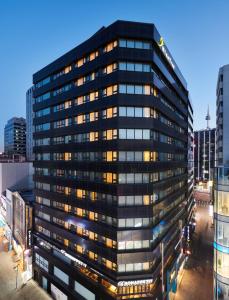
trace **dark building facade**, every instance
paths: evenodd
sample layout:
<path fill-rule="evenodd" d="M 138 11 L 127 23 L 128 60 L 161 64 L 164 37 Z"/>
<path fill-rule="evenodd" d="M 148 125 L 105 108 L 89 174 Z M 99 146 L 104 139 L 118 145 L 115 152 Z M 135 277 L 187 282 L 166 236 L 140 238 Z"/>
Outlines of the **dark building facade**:
<path fill-rule="evenodd" d="M 20 155 L 25 156 L 26 154 L 26 122 L 24 118 L 19 118 L 15 117 L 11 119 L 10 119 L 5 126 L 4 131 L 4 152 L 9 155 Z"/>
<path fill-rule="evenodd" d="M 193 171 L 192 165 L 188 165 L 188 156 L 192 150 L 192 109 L 185 81 L 159 33 L 153 24 L 119 21 L 101 29 L 86 41 L 41 70 L 34 74 L 34 112 L 35 194 L 34 263 L 34 278 L 57 299 L 122 299 L 143 298 L 154 299 L 161 294 L 160 278 L 162 266 L 161 261 L 163 256 L 163 280 L 165 293 L 169 293 L 169 285 L 166 281 L 166 271 L 180 254 L 179 242 L 181 229 L 190 220 L 193 205 L 192 190 Z"/>
<path fill-rule="evenodd" d="M 28 161 L 32 161 L 34 160 L 33 147 L 34 146 L 33 139 L 33 106 L 34 102 L 33 93 L 33 87 L 31 87 L 31 88 L 27 90 L 26 95 L 26 158 Z"/>
<path fill-rule="evenodd" d="M 216 141 L 216 130 L 214 127 L 213 129 L 207 128 L 207 129 L 196 131 L 194 133 L 194 145 L 195 143 L 194 152 L 194 177 L 196 181 L 202 180 L 204 181 L 213 180 L 213 172 L 214 168 L 216 165 L 216 149 L 215 145 Z"/>

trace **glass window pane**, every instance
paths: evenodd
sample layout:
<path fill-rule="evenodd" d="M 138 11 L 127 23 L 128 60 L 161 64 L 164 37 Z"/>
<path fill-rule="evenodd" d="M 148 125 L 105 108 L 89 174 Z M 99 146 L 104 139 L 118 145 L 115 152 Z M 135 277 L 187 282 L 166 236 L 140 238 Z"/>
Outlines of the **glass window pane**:
<path fill-rule="evenodd" d="M 135 117 L 142 117 L 143 115 L 142 116 L 143 110 L 141 107 L 136 107 L 135 110 Z"/>
<path fill-rule="evenodd" d="M 140 151 L 136 151 L 135 154 L 135 161 L 142 161 L 142 152 Z"/>
<path fill-rule="evenodd" d="M 134 197 L 132 196 L 126 196 L 126 204 L 129 205 L 134 205 Z"/>
<path fill-rule="evenodd" d="M 134 183 L 134 174 L 130 173 L 128 173 L 127 176 L 127 183 L 130 184 Z"/>
<path fill-rule="evenodd" d="M 134 71 L 134 64 L 132 63 L 127 63 L 127 70 L 130 71 Z"/>
<path fill-rule="evenodd" d="M 119 183 L 123 183 L 121 184 L 126 183 L 126 174 L 120 173 L 118 177 L 119 179 Z"/>
<path fill-rule="evenodd" d="M 144 117 L 148 117 L 149 119 L 150 115 L 150 108 L 149 107 L 145 107 L 144 110 Z"/>
<path fill-rule="evenodd" d="M 149 174 L 147 173 L 143 173 L 143 183 L 149 183 Z"/>
<path fill-rule="evenodd" d="M 119 139 L 126 139 L 126 129 L 119 129 Z"/>
<path fill-rule="evenodd" d="M 142 139 L 142 129 L 135 129 L 135 139 Z"/>
<path fill-rule="evenodd" d="M 127 139 L 134 139 L 134 130 L 132 129 L 127 129 Z"/>
<path fill-rule="evenodd" d="M 134 161 L 134 153 L 135 152 L 129 151 L 126 152 L 127 156 L 126 154 L 126 160 L 129 161 Z"/>
<path fill-rule="evenodd" d="M 132 40 L 127 40 L 127 47 L 130 48 L 134 48 L 134 41 Z"/>
<path fill-rule="evenodd" d="M 139 49 L 143 48 L 143 42 L 141 41 L 135 41 L 135 48 L 141 48 Z"/>
<path fill-rule="evenodd" d="M 133 249 L 133 241 L 127 241 L 126 244 L 126 249 Z M 128 219 L 127 218 L 127 220 L 128 220 Z"/>
<path fill-rule="evenodd" d="M 143 43 L 143 48 L 146 49 L 150 49 L 150 43 L 146 42 Z"/>
<path fill-rule="evenodd" d="M 119 116 L 121 116 L 125 117 L 126 115 L 126 107 L 119 107 Z"/>
<path fill-rule="evenodd" d="M 119 42 L 119 47 L 126 47 L 126 40 L 124 39 L 120 39 Z"/>
<path fill-rule="evenodd" d="M 119 196 L 118 199 L 118 203 L 120 206 L 125 205 L 125 196 Z"/>
<path fill-rule="evenodd" d="M 134 227 L 141 227 L 142 225 L 142 218 L 135 218 L 134 225 Z"/>
<path fill-rule="evenodd" d="M 134 266 L 134 270 L 137 271 L 143 270 L 142 269 L 142 263 L 135 263 Z"/>
<path fill-rule="evenodd" d="M 126 219 L 126 227 L 133 227 L 134 225 L 134 219 L 130 218 L 128 219 Z"/>
<path fill-rule="evenodd" d="M 146 129 L 144 129 L 143 132 L 143 139 L 150 139 L 150 130 Z"/>
<path fill-rule="evenodd" d="M 135 85 L 135 94 L 142 94 L 143 92 L 143 87 L 139 85 Z"/>
<path fill-rule="evenodd" d="M 134 94 L 134 85 L 127 85 L 127 94 Z"/>
<path fill-rule="evenodd" d="M 139 63 L 136 63 L 135 66 L 135 71 L 137 71 L 141 72 L 143 69 L 143 65 Z"/>
<path fill-rule="evenodd" d="M 120 62 L 119 65 L 119 70 L 126 70 L 126 63 L 122 62 Z"/>
<path fill-rule="evenodd" d="M 138 184 L 138 183 L 142 183 L 142 174 L 140 173 L 138 174 L 137 172 L 135 175 L 135 183 Z"/>
<path fill-rule="evenodd" d="M 134 241 L 134 247 L 135 249 L 139 249 L 142 248 L 142 241 Z"/>
<path fill-rule="evenodd" d="M 119 87 L 119 93 L 124 93 L 125 95 L 126 91 L 126 85 L 122 84 L 120 84 Z"/>
<path fill-rule="evenodd" d="M 127 107 L 127 117 L 134 117 L 134 107 Z"/>
<path fill-rule="evenodd" d="M 135 204 L 137 205 L 141 205 L 142 203 L 142 196 L 141 195 L 137 195 L 136 197 L 135 195 Z"/>
<path fill-rule="evenodd" d="M 125 161 L 126 159 L 126 152 L 124 151 L 120 151 L 119 154 L 119 161 Z"/>
<path fill-rule="evenodd" d="M 118 219 L 118 226 L 121 227 L 125 227 L 125 219 Z"/>
<path fill-rule="evenodd" d="M 143 71 L 146 72 L 150 72 L 150 65 L 144 64 L 143 67 Z"/>
<path fill-rule="evenodd" d="M 125 241 L 120 241 L 122 242 L 118 242 L 118 249 L 125 249 Z M 125 266 L 123 265 L 118 265 L 121 266 Z"/>

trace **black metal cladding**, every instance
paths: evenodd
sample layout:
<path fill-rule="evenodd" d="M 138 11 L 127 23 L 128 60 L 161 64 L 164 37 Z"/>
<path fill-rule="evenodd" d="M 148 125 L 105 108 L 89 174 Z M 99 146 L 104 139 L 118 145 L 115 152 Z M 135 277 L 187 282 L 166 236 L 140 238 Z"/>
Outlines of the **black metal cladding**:
<path fill-rule="evenodd" d="M 34 94 L 35 99 L 46 93 L 51 92 L 51 96 L 45 100 L 34 104 L 34 113 L 46 108 L 50 108 L 50 114 L 34 118 L 34 126 L 50 123 L 50 129 L 34 133 L 35 144 L 34 151 L 36 156 L 34 164 L 35 170 L 34 180 L 36 184 L 35 193 L 36 197 L 35 214 L 35 251 L 48 259 L 50 265 L 48 277 L 51 283 L 56 284 L 71 300 L 80 296 L 67 290 L 73 287 L 73 278 L 79 278 L 79 282 L 103 299 L 108 299 L 108 295 L 121 300 L 123 293 L 144 297 L 153 295 L 153 285 L 147 283 L 147 293 L 142 291 L 140 286 L 138 291 L 124 291 L 118 287 L 118 280 L 128 281 L 153 278 L 158 275 L 159 243 L 163 237 L 167 243 L 167 256 L 172 255 L 172 244 L 180 237 L 177 231 L 179 219 L 185 220 L 190 213 L 185 210 L 188 182 L 187 160 L 188 146 L 188 93 L 185 83 L 177 66 L 173 69 L 157 44 L 160 36 L 153 24 L 118 21 L 108 27 L 102 29 L 89 39 L 33 75 L 33 80 L 35 85 Z M 94 285 L 83 275 L 82 270 L 71 268 L 45 251 L 39 242 L 39 238 L 79 259 L 91 273 L 95 272 L 99 279 Z M 108 108 L 121 106 L 149 108 L 156 111 L 156 117 L 125 117 L 116 115 L 104 120 L 102 111 Z M 118 91 L 114 95 L 104 96 L 102 90 L 110 86 L 121 84 L 150 86 L 150 94 L 123 94 Z M 103 69 L 109 64 L 123 62 L 151 64 L 151 72 L 126 71 L 117 69 L 109 74 L 104 74 Z M 160 136 L 156 139 L 119 139 L 119 128 L 128 129 L 150 129 L 151 134 L 156 131 Z M 113 160 L 102 158 L 96 161 L 76 161 L 74 154 L 78 152 L 98 152 L 102 153 L 115 152 L 118 158 Z M 102 174 L 100 181 L 71 178 L 55 175 L 55 169 L 88 172 L 87 177 L 98 173 Z M 142 174 L 142 182 L 122 183 L 119 179 L 119 174 L 129 174 L 126 178 L 127 182 L 133 173 L 157 173 L 156 179 L 146 182 Z M 121 38 L 146 42 L 152 46 L 148 49 L 126 48 L 120 47 L 117 41 Z M 98 120 L 76 125 L 73 120 L 75 116 L 88 113 L 98 111 Z M 119 161 L 119 151 L 141 152 L 143 161 Z M 58 265 L 70 278 L 69 288 L 53 275 L 53 266 Z M 73 136 L 82 133 L 94 132 L 98 132 L 98 141 L 77 142 Z M 97 90 L 99 99 L 79 105 L 75 104 L 76 98 Z M 95 79 L 79 86 L 73 86 L 76 80 L 95 71 L 99 73 Z M 75 67 L 76 61 L 94 51 L 98 51 L 98 56 L 79 67 Z M 53 123 L 66 118 L 72 119 L 72 125 L 54 129 Z M 72 101 L 72 106 L 54 113 L 53 107 L 68 100 Z M 116 138 L 105 140 L 103 131 L 117 129 Z M 71 159 L 58 160 L 54 159 L 54 153 L 71 153 Z M 54 137 L 71 136 L 71 142 L 55 144 Z M 52 95 L 54 91 L 70 83 L 72 88 L 56 96 Z M 123 249 L 121 242 L 137 243 L 139 241 L 143 246 Z M 71 71 L 53 80 L 53 75 L 67 67 L 71 65 Z M 154 232 L 161 220 L 167 224 L 157 237 Z M 103 52 L 104 47 L 115 40 L 117 44 L 110 52 Z M 121 197 L 132 196 L 132 203 L 120 204 Z M 39 145 L 36 141 L 46 138 L 50 139 L 46 145 Z M 84 198 L 78 197 L 77 190 L 86 190 Z M 122 225 L 125 219 L 133 221 L 135 225 Z M 42 277 L 45 271 L 36 265 L 36 270 Z M 39 87 L 39 81 L 51 77 L 44 85 Z M 90 231 L 98 236 L 94 240 L 89 237 Z M 80 223 L 83 227 L 84 233 L 77 232 Z M 169 137 L 168 142 L 163 141 L 162 135 Z M 97 193 L 92 201 L 90 192 Z M 91 253 L 96 254 L 96 260 L 91 258 Z M 78 245 L 82 248 L 82 253 L 76 249 Z M 48 153 L 46 160 L 40 158 Z M 47 174 L 39 174 L 40 169 Z M 116 174 L 112 178 L 108 174 Z M 162 121 L 169 120 L 168 124 Z M 142 199 L 142 203 L 136 202 Z M 151 158 L 147 157 L 153 153 Z M 139 177 L 135 175 L 134 180 Z"/>

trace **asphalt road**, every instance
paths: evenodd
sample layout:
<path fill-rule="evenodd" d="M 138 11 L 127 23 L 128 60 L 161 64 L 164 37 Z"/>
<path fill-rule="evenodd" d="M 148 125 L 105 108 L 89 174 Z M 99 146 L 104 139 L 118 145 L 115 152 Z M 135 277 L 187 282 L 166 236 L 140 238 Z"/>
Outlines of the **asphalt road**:
<path fill-rule="evenodd" d="M 15 264 L 13 261 L 13 255 L 12 251 L 7 253 L 0 251 L 0 300 L 51 300 L 47 293 L 38 286 L 32 278 L 26 285 L 22 286 L 22 279 L 20 270 L 18 273 L 18 289 L 16 289 L 16 273 L 14 269 Z"/>
<path fill-rule="evenodd" d="M 209 215 L 209 205 L 203 201 L 201 205 L 197 205 L 196 212 L 196 221 L 197 225 L 193 240 L 193 253 L 189 258 L 184 271 L 182 279 L 179 285 L 178 290 L 175 297 L 175 300 L 213 300 L 213 245 L 212 247 L 214 231 L 211 222 L 211 218 Z"/>

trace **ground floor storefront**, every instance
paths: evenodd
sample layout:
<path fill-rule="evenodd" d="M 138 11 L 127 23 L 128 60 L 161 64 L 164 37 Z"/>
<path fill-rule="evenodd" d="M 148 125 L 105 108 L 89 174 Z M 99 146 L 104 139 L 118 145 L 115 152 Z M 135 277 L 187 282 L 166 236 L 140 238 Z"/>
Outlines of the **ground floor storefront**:
<path fill-rule="evenodd" d="M 4 300 L 8 299 L 13 300 L 22 300 L 20 299 L 28 300 L 32 299 L 41 300 L 51 300 L 51 299 L 44 290 L 39 287 L 34 280 L 30 280 L 25 284 L 23 284 L 23 278 L 21 270 L 16 271 L 16 263 L 14 260 L 15 254 L 13 251 L 5 252 L 0 250 L 0 260 L 1 264 L 0 273 L 0 300 Z M 17 289 L 15 288 L 17 284 Z"/>

